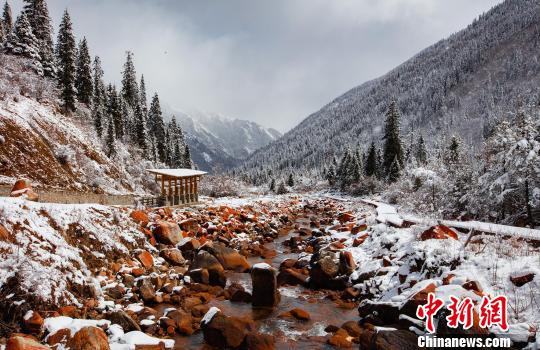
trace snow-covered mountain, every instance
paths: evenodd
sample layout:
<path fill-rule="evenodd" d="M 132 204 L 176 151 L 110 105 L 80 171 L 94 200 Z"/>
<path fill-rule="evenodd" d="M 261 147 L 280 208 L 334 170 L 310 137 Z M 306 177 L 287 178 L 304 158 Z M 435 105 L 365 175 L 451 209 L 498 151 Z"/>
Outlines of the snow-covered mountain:
<path fill-rule="evenodd" d="M 275 171 L 285 171 L 291 169 L 306 171 L 318 171 L 329 164 L 333 157 L 341 157 L 345 148 L 359 145 L 366 149 L 371 139 L 380 144 L 385 112 L 392 98 L 396 99 L 402 115 L 401 122 L 402 134 L 406 135 L 411 132 L 422 133 L 429 143 L 433 143 L 453 134 L 459 134 L 467 144 L 479 145 L 498 121 L 516 112 L 517 107 L 540 101 L 540 0 L 507 0 L 481 16 L 465 29 L 429 47 L 380 78 L 365 83 L 348 91 L 308 117 L 296 127 L 268 146 L 254 153 L 242 166 L 243 170 L 255 172 L 262 167 Z"/>
<path fill-rule="evenodd" d="M 237 165 L 255 151 L 265 146 L 281 137 L 281 133 L 274 129 L 264 127 L 251 121 L 229 118 L 221 115 L 201 112 L 187 113 L 180 112 L 169 109 L 166 114 L 175 116 L 186 135 L 187 142 L 190 147 L 193 160 L 198 167 L 203 170 L 222 169 L 227 169 Z"/>

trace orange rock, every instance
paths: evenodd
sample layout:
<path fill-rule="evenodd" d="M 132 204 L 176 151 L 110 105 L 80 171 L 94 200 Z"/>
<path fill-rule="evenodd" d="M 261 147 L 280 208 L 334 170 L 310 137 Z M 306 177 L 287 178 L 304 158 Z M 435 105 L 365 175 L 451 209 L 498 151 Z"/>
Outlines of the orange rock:
<path fill-rule="evenodd" d="M 458 237 L 456 232 L 450 228 L 446 226 L 442 225 L 436 225 L 423 232 L 419 238 L 423 241 L 430 239 L 446 239 L 451 238 L 457 240 L 458 240 Z"/>
<path fill-rule="evenodd" d="M 435 283 L 430 283 L 423 289 L 418 292 L 406 301 L 402 309 L 402 313 L 412 317 L 416 317 L 416 312 L 419 305 L 424 305 L 427 301 L 429 293 L 435 293 L 436 287 Z"/>
<path fill-rule="evenodd" d="M 343 213 L 338 216 L 338 221 L 343 224 L 343 223 L 353 221 L 355 218 L 355 216 L 350 213 Z"/>
<path fill-rule="evenodd" d="M 147 251 L 143 251 L 137 255 L 137 258 L 146 269 L 149 269 L 153 267 L 154 265 L 154 261 L 152 255 Z"/>
<path fill-rule="evenodd" d="M 363 224 L 361 225 L 352 226 L 354 227 L 351 229 L 351 234 L 356 234 L 367 229 L 367 225 L 365 224 Z"/>
<path fill-rule="evenodd" d="M 71 332 L 69 329 L 63 328 L 65 329 L 61 329 L 47 337 L 47 343 L 50 345 L 55 345 L 60 343 L 64 343 L 71 338 Z"/>
<path fill-rule="evenodd" d="M 131 274 L 136 277 L 138 277 L 142 276 L 145 272 L 146 271 L 142 268 L 134 268 L 131 270 Z"/>
<path fill-rule="evenodd" d="M 511 275 L 510 280 L 515 286 L 520 287 L 534 280 L 535 276 L 535 273 L 531 272 L 531 273 L 522 274 L 517 276 L 512 276 Z"/>
<path fill-rule="evenodd" d="M 67 347 L 72 349 L 85 350 L 110 350 L 108 342 L 107 336 L 103 330 L 99 328 L 95 327 L 83 327 L 66 343 Z"/>
<path fill-rule="evenodd" d="M 344 330 L 340 328 L 333 336 L 328 339 L 328 344 L 340 348 L 350 348 L 352 347 L 352 343 L 349 339 L 349 334 Z"/>
<path fill-rule="evenodd" d="M 1 223 L 0 225 L 0 241 L 8 242 L 13 240 L 13 238 L 9 232 L 7 230 Z"/>
<path fill-rule="evenodd" d="M 39 197 L 37 193 L 32 189 L 31 183 L 27 180 L 23 179 L 20 179 L 16 181 L 11 190 L 10 197 L 19 197 L 24 195 L 28 200 L 34 201 L 38 201 Z"/>
<path fill-rule="evenodd" d="M 13 334 L 8 340 L 6 346 L 6 350 L 45 350 L 50 349 L 49 346 L 40 344 L 38 341 L 28 336 L 21 334 Z"/>
<path fill-rule="evenodd" d="M 141 210 L 135 210 L 130 213 L 130 217 L 135 221 L 139 223 L 144 226 L 149 223 L 149 217 L 147 213 Z"/>
<path fill-rule="evenodd" d="M 455 276 L 454 274 L 449 274 L 442 279 L 443 285 L 449 285 L 452 280 Z"/>
<path fill-rule="evenodd" d="M 291 315 L 297 319 L 300 320 L 309 320 L 310 318 L 310 314 L 306 311 L 299 308 L 295 308 L 295 309 L 290 310 Z"/>
<path fill-rule="evenodd" d="M 62 316 L 66 316 L 74 318 L 77 318 L 78 314 L 78 311 L 76 307 L 77 306 L 72 305 L 60 307 L 57 312 Z"/>
<path fill-rule="evenodd" d="M 37 311 L 32 311 L 32 315 L 28 318 L 27 319 L 25 315 L 24 322 L 23 321 L 25 330 L 31 333 L 37 334 L 41 333 L 42 328 L 44 323 L 44 319 L 41 316 Z"/>
<path fill-rule="evenodd" d="M 178 224 L 165 221 L 158 221 L 156 226 L 154 226 L 153 230 L 154 238 L 161 243 L 171 245 L 175 245 L 179 243 L 182 238 L 182 235 Z"/>
<path fill-rule="evenodd" d="M 365 234 L 359 237 L 354 239 L 353 242 L 353 247 L 356 247 L 360 245 L 367 239 L 368 235 L 369 234 Z"/>

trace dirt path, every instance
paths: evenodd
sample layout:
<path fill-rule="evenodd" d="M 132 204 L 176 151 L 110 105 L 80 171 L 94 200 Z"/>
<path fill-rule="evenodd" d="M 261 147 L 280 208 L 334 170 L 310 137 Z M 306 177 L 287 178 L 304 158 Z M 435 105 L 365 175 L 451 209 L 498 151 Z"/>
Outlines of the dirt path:
<path fill-rule="evenodd" d="M 133 195 L 120 195 L 98 194 L 90 192 L 83 192 L 67 191 L 52 189 L 36 189 L 39 195 L 39 201 L 46 203 L 75 204 L 92 204 L 115 205 L 119 205 L 126 206 L 134 204 L 135 196 Z M 11 190 L 11 186 L 4 185 L 0 185 L 0 197 L 5 197 L 9 196 Z"/>

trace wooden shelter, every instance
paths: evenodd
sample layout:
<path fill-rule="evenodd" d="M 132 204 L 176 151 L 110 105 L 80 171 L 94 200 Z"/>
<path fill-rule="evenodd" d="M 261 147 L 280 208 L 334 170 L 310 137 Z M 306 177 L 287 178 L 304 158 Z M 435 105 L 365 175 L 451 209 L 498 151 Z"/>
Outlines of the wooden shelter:
<path fill-rule="evenodd" d="M 186 204 L 198 203 L 198 189 L 200 180 L 202 175 L 206 174 L 206 172 L 192 169 L 146 169 L 146 171 L 155 175 L 156 182 L 157 182 L 161 189 L 160 196 L 156 197 L 152 197 L 153 201 L 147 198 L 143 198 L 143 204 L 149 206 L 162 206 L 167 205 L 172 206 Z"/>

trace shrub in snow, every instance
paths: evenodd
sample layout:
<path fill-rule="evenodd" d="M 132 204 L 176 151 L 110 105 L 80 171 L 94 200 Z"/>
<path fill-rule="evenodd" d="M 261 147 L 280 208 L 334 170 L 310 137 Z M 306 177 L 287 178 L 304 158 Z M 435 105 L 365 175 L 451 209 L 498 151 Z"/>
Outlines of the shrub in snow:
<path fill-rule="evenodd" d="M 59 145 L 56 150 L 55 152 L 55 156 L 59 163 L 63 165 L 66 165 L 73 161 L 73 160 L 75 153 L 69 146 L 65 145 Z"/>

